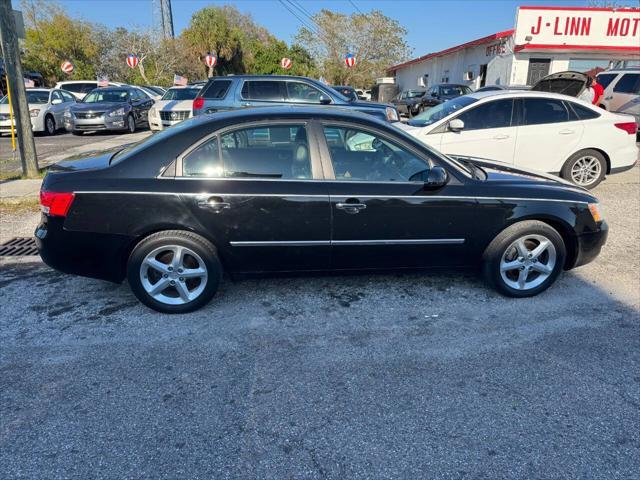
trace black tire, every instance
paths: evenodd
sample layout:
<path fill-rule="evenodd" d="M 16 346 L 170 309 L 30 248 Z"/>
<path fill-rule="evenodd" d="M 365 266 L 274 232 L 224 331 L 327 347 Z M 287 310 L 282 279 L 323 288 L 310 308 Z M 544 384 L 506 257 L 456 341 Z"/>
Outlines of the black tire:
<path fill-rule="evenodd" d="M 178 230 L 170 230 L 156 233 L 149 236 L 138 243 L 130 255 L 127 264 L 127 278 L 131 289 L 135 296 L 145 305 L 157 311 L 165 313 L 187 313 L 199 309 L 210 301 L 217 291 L 222 277 L 222 266 L 218 258 L 216 248 L 207 240 L 199 235 L 189 232 Z M 141 278 L 141 265 L 147 255 L 158 248 L 172 245 L 182 246 L 190 249 L 200 257 L 206 266 L 207 270 L 207 277 L 204 290 L 193 300 L 183 304 L 175 305 L 164 303 L 153 298 L 144 288 Z"/>
<path fill-rule="evenodd" d="M 563 166 L 561 172 L 561 177 L 581 187 L 589 189 L 593 189 L 605 178 L 607 166 L 606 158 L 601 153 L 592 149 L 584 149 L 570 156 Z M 576 163 L 588 157 L 596 160 L 599 164 L 599 173 L 595 179 L 587 183 L 582 183 L 575 178 L 572 172 Z"/>
<path fill-rule="evenodd" d="M 127 127 L 126 129 L 127 133 L 131 134 L 135 133 L 137 125 L 136 126 L 135 118 L 130 113 L 127 117 Z"/>
<path fill-rule="evenodd" d="M 488 283 L 501 293 L 508 296 L 521 298 L 534 296 L 542 292 L 554 283 L 563 268 L 566 257 L 566 246 L 560 234 L 552 226 L 540 221 L 529 220 L 516 223 L 508 227 L 496 236 L 486 249 L 483 255 L 483 274 Z M 544 237 L 552 243 L 555 248 L 555 263 L 549 275 L 538 285 L 530 289 L 520 290 L 512 287 L 504 280 L 501 271 L 501 261 L 514 242 L 529 235 Z M 538 274 L 535 270 L 532 275 L 534 281 Z"/>
<path fill-rule="evenodd" d="M 44 131 L 45 135 L 53 136 L 56 132 L 56 126 L 54 117 L 51 115 L 46 115 L 45 120 L 45 126 Z"/>

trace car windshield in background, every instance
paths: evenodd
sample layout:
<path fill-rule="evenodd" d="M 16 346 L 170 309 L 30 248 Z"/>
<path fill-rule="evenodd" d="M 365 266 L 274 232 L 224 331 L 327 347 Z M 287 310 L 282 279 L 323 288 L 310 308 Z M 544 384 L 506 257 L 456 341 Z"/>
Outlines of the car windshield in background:
<path fill-rule="evenodd" d="M 192 88 L 186 88 L 182 89 L 169 89 L 164 95 L 161 100 L 193 100 L 197 95 L 200 89 Z"/>
<path fill-rule="evenodd" d="M 344 97 L 349 101 L 357 100 L 357 95 L 355 91 L 353 89 L 345 87 L 335 86 L 337 87 L 332 87 L 333 89 Z"/>
<path fill-rule="evenodd" d="M 47 104 L 49 100 L 49 91 L 27 91 L 27 104 Z M 0 104 L 8 104 L 8 96 L 4 96 L 0 101 Z"/>
<path fill-rule="evenodd" d="M 411 125 L 421 127 L 430 125 L 463 108 L 477 101 L 475 98 L 467 97 L 462 96 L 445 102 L 435 106 L 414 117 L 409 123 Z"/>
<path fill-rule="evenodd" d="M 83 103 L 94 103 L 117 102 L 123 102 L 127 101 L 128 97 L 128 90 L 108 90 L 96 89 L 91 92 L 84 98 Z"/>
<path fill-rule="evenodd" d="M 408 91 L 407 94 L 407 98 L 417 98 L 422 97 L 425 95 L 426 91 L 421 91 L 417 90 L 415 91 Z"/>
<path fill-rule="evenodd" d="M 444 86 L 440 87 L 440 91 L 441 95 L 446 96 L 457 96 L 469 94 L 473 92 L 469 87 L 463 86 Z"/>

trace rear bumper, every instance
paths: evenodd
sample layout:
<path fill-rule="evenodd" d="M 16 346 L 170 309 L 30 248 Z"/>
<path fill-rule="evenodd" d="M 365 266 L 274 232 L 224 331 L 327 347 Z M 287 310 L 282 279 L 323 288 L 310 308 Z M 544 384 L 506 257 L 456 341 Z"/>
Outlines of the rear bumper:
<path fill-rule="evenodd" d="M 602 248 L 605 244 L 608 236 L 608 226 L 605 221 L 601 223 L 599 231 L 595 232 L 582 234 L 577 237 L 577 252 L 574 263 L 568 268 L 573 268 L 581 266 L 591 262 L 600 254 Z"/>
<path fill-rule="evenodd" d="M 63 227 L 64 219 L 42 215 L 42 220 L 35 232 L 35 237 L 41 259 L 50 267 L 61 272 L 121 283 L 125 276 L 125 261 L 132 239 L 126 236 L 67 231 Z"/>

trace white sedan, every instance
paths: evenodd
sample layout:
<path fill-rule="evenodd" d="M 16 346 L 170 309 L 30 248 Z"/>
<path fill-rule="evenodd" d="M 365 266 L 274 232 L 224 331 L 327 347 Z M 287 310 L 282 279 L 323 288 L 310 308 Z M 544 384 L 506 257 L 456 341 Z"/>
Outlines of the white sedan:
<path fill-rule="evenodd" d="M 202 86 L 187 86 L 185 87 L 173 87 L 167 90 L 160 100 L 156 102 L 149 112 L 149 126 L 151 130 L 162 130 L 192 116 L 192 105 L 194 100 Z"/>
<path fill-rule="evenodd" d="M 582 187 L 593 188 L 608 174 L 620 172 L 632 168 L 637 161 L 636 126 L 634 117 L 610 113 L 575 98 L 552 93 L 523 91 L 490 91 L 470 94 L 450 100 L 434 107 L 413 118 L 408 125 L 395 124 L 421 141 L 447 154 L 482 158 L 530 169 L 556 174 Z"/>
<path fill-rule="evenodd" d="M 33 132 L 43 132 L 48 135 L 54 135 L 58 129 L 64 128 L 64 114 L 76 101 L 75 97 L 68 92 L 58 89 L 31 88 L 26 90 L 27 100 L 32 127 Z M 9 104 L 7 95 L 0 100 L 0 133 L 11 133 L 12 125 L 15 131 L 15 119 L 11 120 Z"/>

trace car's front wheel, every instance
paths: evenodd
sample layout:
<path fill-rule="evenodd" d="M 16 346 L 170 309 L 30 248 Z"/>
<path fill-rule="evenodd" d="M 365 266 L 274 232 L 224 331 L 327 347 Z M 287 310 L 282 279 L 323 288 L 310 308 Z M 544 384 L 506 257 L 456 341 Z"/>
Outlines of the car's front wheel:
<path fill-rule="evenodd" d="M 510 226 L 497 235 L 484 252 L 483 259 L 484 274 L 487 281 L 503 294 L 514 297 L 528 297 L 536 295 L 547 289 L 556 279 L 563 267 L 566 255 L 566 247 L 560 234 L 552 227 L 544 222 L 536 221 L 523 221 Z"/>
<path fill-rule="evenodd" d="M 604 179 L 606 171 L 606 161 L 602 153 L 592 149 L 586 149 L 573 154 L 565 163 L 561 171 L 561 176 L 579 186 L 590 189 L 594 188 Z"/>
<path fill-rule="evenodd" d="M 56 131 L 56 126 L 54 118 L 50 115 L 45 116 L 45 133 L 50 136 L 55 135 Z"/>
<path fill-rule="evenodd" d="M 129 114 L 127 118 L 127 132 L 133 134 L 131 133 L 135 133 L 136 129 L 136 123 L 134 118 L 133 115 Z"/>
<path fill-rule="evenodd" d="M 165 313 L 185 313 L 193 311 L 207 304 L 217 291 L 222 275 L 222 269 L 215 247 L 205 238 L 190 232 L 176 230 L 159 232 L 144 239 L 135 247 L 130 256 L 127 267 L 127 278 L 133 292 L 141 302 L 153 309 Z"/>

